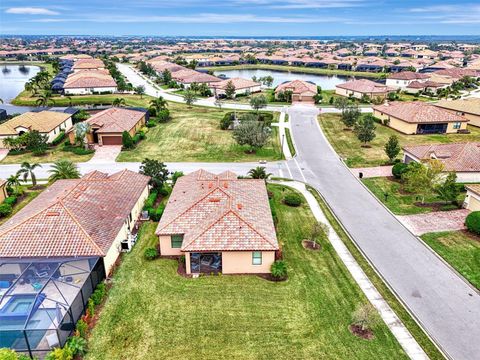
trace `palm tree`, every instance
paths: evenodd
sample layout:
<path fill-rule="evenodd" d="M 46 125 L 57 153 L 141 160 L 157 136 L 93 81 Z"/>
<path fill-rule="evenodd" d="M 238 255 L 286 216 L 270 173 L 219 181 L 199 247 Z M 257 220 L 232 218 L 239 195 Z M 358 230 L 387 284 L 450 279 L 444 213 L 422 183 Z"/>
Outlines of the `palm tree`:
<path fill-rule="evenodd" d="M 7 178 L 6 183 L 7 187 L 14 188 L 16 193 L 17 191 L 18 193 L 18 188 L 20 185 L 20 176 L 17 172 L 17 174 L 11 175 L 11 176 Z"/>
<path fill-rule="evenodd" d="M 34 173 L 35 168 L 39 167 L 43 167 L 41 165 L 37 163 L 31 164 L 27 162 L 23 162 L 20 169 L 18 170 L 17 175 L 23 175 L 23 181 L 26 182 L 29 176 L 31 178 L 33 187 L 34 185 L 35 187 L 37 183 L 36 181 L 36 177 Z"/>
<path fill-rule="evenodd" d="M 76 179 L 80 178 L 80 173 L 76 165 L 72 162 L 68 160 L 64 159 L 65 160 L 60 160 L 56 162 L 52 165 L 52 169 L 47 171 L 51 174 L 48 181 L 55 181 L 61 179 Z"/>
<path fill-rule="evenodd" d="M 51 102 L 54 106 L 55 102 L 52 98 L 53 95 L 51 90 L 45 90 L 39 97 L 36 101 L 36 105 L 39 106 L 43 106 L 45 107 L 48 106 Z"/>
<path fill-rule="evenodd" d="M 124 98 L 115 98 L 112 103 L 112 106 L 115 107 L 122 107 L 126 105 L 126 103 Z"/>
<path fill-rule="evenodd" d="M 150 101 L 150 108 L 151 108 L 155 109 L 155 113 L 157 116 L 159 112 L 167 108 L 168 105 L 166 100 L 161 96 L 160 96 L 156 99 L 154 99 Z"/>
<path fill-rule="evenodd" d="M 248 174 L 249 176 L 254 179 L 262 179 L 267 180 L 272 174 L 266 172 L 266 168 L 264 167 L 257 167 L 252 169 L 248 172 Z"/>

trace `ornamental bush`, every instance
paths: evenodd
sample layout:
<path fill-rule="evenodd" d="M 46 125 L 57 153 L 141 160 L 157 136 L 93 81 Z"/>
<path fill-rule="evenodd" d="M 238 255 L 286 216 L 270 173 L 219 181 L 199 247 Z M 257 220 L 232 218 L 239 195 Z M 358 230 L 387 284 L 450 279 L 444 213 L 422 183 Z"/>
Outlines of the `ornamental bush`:
<path fill-rule="evenodd" d="M 396 163 L 392 168 L 392 174 L 396 179 L 400 179 L 401 178 L 403 173 L 407 170 L 408 165 L 400 162 L 401 163 Z"/>
<path fill-rule="evenodd" d="M 2 203 L 1 205 L 0 203 L 0 217 L 4 217 L 9 216 L 12 212 L 12 207 L 10 204 L 6 203 Z"/>
<path fill-rule="evenodd" d="M 144 256 L 146 260 L 153 260 L 158 257 L 158 252 L 156 248 L 150 247 L 148 248 L 146 248 L 144 252 Z"/>
<path fill-rule="evenodd" d="M 472 212 L 466 217 L 465 224 L 468 230 L 478 235 L 480 235 L 480 211 L 476 211 Z"/>
<path fill-rule="evenodd" d="M 287 267 L 285 262 L 281 260 L 276 260 L 271 266 L 271 273 L 273 277 L 278 279 L 285 278 L 287 275 Z"/>
<path fill-rule="evenodd" d="M 157 115 L 157 118 L 159 122 L 166 122 L 170 120 L 170 111 L 168 109 L 164 109 L 160 111 L 159 111 Z"/>
<path fill-rule="evenodd" d="M 289 206 L 296 207 L 300 206 L 302 202 L 302 200 L 300 196 L 294 193 L 290 194 L 289 194 L 284 197 L 284 203 Z"/>
<path fill-rule="evenodd" d="M 13 206 L 17 201 L 17 197 L 15 196 L 10 196 L 6 198 L 5 197 L 4 204 L 9 204 L 7 205 Z"/>

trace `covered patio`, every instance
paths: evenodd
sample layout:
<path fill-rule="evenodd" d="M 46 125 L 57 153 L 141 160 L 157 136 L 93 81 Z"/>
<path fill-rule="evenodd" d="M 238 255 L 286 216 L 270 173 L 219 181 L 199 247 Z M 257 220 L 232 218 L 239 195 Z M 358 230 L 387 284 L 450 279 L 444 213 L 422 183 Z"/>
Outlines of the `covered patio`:
<path fill-rule="evenodd" d="M 217 273 L 221 272 L 222 268 L 222 254 L 217 252 L 213 253 L 209 252 L 191 252 L 189 258 L 190 264 L 186 263 L 186 266 L 190 266 L 191 272 L 192 274 L 201 273 Z"/>

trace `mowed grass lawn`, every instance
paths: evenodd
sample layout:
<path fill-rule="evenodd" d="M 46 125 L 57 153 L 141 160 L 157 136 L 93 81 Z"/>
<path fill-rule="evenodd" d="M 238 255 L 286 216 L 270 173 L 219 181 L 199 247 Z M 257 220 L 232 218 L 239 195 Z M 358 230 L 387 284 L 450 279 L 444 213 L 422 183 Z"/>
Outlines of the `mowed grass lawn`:
<path fill-rule="evenodd" d="M 247 153 L 248 146 L 239 146 L 232 136 L 232 131 L 220 129 L 219 124 L 224 115 L 233 110 L 222 110 L 203 107 L 189 107 L 185 105 L 170 102 L 168 106 L 172 119 L 166 123 L 160 123 L 155 128 L 150 128 L 145 139 L 138 144 L 135 149 L 121 152 L 116 161 L 141 161 L 145 158 L 154 158 L 162 161 L 177 162 L 220 162 L 239 161 L 278 160 L 282 159 L 279 137 L 276 128 L 272 127 L 272 134 L 268 144 L 253 154 Z M 278 113 L 275 113 L 273 122 L 277 121 Z"/>
<path fill-rule="evenodd" d="M 370 144 L 371 148 L 363 148 L 353 131 L 344 131 L 345 127 L 339 114 L 330 114 L 326 113 L 319 116 L 319 122 L 321 127 L 327 138 L 338 154 L 345 159 L 347 166 L 352 167 L 363 167 L 384 165 L 389 161 L 384 151 L 384 146 L 390 136 L 395 134 L 398 138 L 401 146 L 441 143 L 464 142 L 480 141 L 480 128 L 471 126 L 467 126 L 471 134 L 452 134 L 444 135 L 440 134 L 426 135 L 404 135 L 386 126 L 380 124 L 376 124 L 376 137 Z M 399 158 L 403 157 L 400 153 Z"/>
<path fill-rule="evenodd" d="M 480 236 L 476 236 L 466 231 L 455 231 L 449 232 L 430 233 L 422 235 L 421 238 L 443 258 L 472 284 L 480 291 Z"/>
<path fill-rule="evenodd" d="M 7 155 L 1 162 L 1 164 L 19 164 L 24 162 L 35 163 L 51 163 L 55 162 L 59 160 L 69 160 L 76 163 L 89 161 L 93 157 L 94 153 L 90 154 L 82 155 L 78 155 L 71 152 L 62 151 L 61 148 L 62 144 L 61 144 L 53 148 L 49 148 L 44 155 L 36 156 L 31 152 L 27 152 L 22 154 L 12 155 Z"/>
<path fill-rule="evenodd" d="M 157 245 L 158 240 L 154 233 L 156 223 L 147 223 L 142 227 L 139 241 L 133 251 L 125 256 L 122 264 L 114 276 L 113 285 L 104 308 L 89 340 L 88 360 L 112 359 L 184 359 L 191 356 L 203 359 L 407 359 L 403 351 L 383 322 L 374 327 L 375 339 L 368 341 L 353 336 L 348 329 L 353 312 L 358 305 L 366 303 L 366 299 L 329 243 L 323 240 L 321 252 L 311 252 L 304 249 L 301 244 L 314 220 L 308 207 L 292 208 L 281 203 L 284 194 L 291 191 L 278 185 L 269 186 L 274 193 L 274 204 L 279 221 L 277 232 L 289 270 L 289 278 L 286 282 L 274 283 L 255 276 L 210 276 L 187 280 L 177 274 L 177 261 L 167 259 L 159 259 L 149 262 L 143 259 L 144 248 Z"/>
<path fill-rule="evenodd" d="M 425 203 L 435 205 L 432 207 L 417 206 L 416 204 L 421 203 L 421 198 L 417 195 L 408 193 L 404 191 L 401 182 L 395 180 L 392 178 L 378 177 L 376 178 L 367 178 L 362 180 L 363 182 L 375 196 L 395 214 L 402 215 L 407 215 L 425 213 L 437 210 L 442 205 L 442 201 L 438 198 L 436 194 L 432 193 L 425 196 Z M 463 203 L 467 192 L 461 192 L 458 197 L 457 200 L 459 204 Z M 389 195 L 385 198 L 385 194 Z"/>

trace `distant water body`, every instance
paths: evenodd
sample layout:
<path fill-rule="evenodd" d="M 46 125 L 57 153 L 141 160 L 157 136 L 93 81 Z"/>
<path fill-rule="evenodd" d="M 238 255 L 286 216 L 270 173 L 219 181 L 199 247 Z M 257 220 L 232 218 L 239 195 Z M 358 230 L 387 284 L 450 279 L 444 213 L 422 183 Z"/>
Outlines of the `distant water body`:
<path fill-rule="evenodd" d="M 0 67 L 0 97 L 3 101 L 3 104 L 0 103 L 0 109 L 6 109 L 8 114 L 17 113 L 21 113 L 29 110 L 32 107 L 19 107 L 9 104 L 18 94 L 24 90 L 25 83 L 40 71 L 40 67 L 31 65 L 11 64 L 2 64 Z"/>

